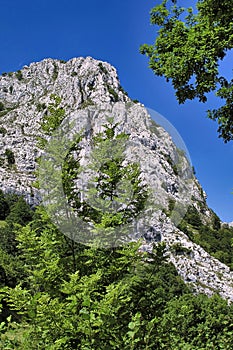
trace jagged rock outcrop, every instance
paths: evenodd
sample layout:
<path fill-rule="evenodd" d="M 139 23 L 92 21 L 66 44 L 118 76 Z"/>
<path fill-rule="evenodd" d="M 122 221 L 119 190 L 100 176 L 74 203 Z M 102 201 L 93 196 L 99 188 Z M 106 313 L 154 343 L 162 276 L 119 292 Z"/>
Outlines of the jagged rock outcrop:
<path fill-rule="evenodd" d="M 143 105 L 132 101 L 123 90 L 118 79 L 116 71 L 110 64 L 88 58 L 74 58 L 67 62 L 49 59 L 26 66 L 20 72 L 4 74 L 0 77 L 0 187 L 6 192 L 12 191 L 23 194 L 32 205 L 40 202 L 40 194 L 33 184 L 35 180 L 36 158 L 42 154 L 38 146 L 37 137 L 43 134 L 41 128 L 41 121 L 47 110 L 51 94 L 62 97 L 62 106 L 71 120 L 75 121 L 78 130 L 85 128 L 87 134 L 83 152 L 84 156 L 88 151 L 88 138 L 92 135 L 98 133 L 106 121 L 106 116 L 113 115 L 118 125 L 119 132 L 124 131 L 130 136 L 130 142 L 125 157 L 129 161 L 139 161 L 144 179 L 153 189 L 153 204 L 154 212 L 151 213 L 147 231 L 143 232 L 139 231 L 135 234 L 145 238 L 145 243 L 141 249 L 150 249 L 150 244 L 153 240 L 166 242 L 169 257 L 176 267 L 179 273 L 187 283 L 192 284 L 195 291 L 210 294 L 217 292 L 226 299 L 233 300 L 233 275 L 229 268 L 205 252 L 202 248 L 190 241 L 188 237 L 176 227 L 176 222 L 184 214 L 184 210 L 191 204 L 200 212 L 203 222 L 208 222 L 211 216 L 211 212 L 206 204 L 204 192 L 196 179 L 190 172 L 190 166 L 184 152 L 177 148 L 169 134 L 152 120 Z M 168 208 L 173 203 L 173 210 Z"/>

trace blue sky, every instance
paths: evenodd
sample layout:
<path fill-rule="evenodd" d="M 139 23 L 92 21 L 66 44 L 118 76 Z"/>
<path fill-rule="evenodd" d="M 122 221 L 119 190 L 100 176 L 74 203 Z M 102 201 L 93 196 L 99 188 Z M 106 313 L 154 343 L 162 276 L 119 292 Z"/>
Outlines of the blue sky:
<path fill-rule="evenodd" d="M 233 165 L 233 142 L 224 144 L 217 134 L 217 124 L 207 118 L 205 112 L 208 108 L 216 107 L 218 102 L 212 96 L 208 103 L 203 105 L 196 101 L 189 102 L 181 106 L 177 103 L 171 86 L 165 82 L 163 78 L 154 77 L 153 72 L 149 70 L 147 58 L 139 54 L 139 48 L 140 44 L 153 42 L 157 31 L 149 23 L 149 11 L 159 1 L 130 0 L 120 1 L 94 0 L 85 1 L 73 0 L 68 1 L 60 0 L 21 0 L 1 0 L 0 41 L 1 45 L 0 64 L 0 73 L 18 70 L 24 65 L 50 57 L 67 60 L 73 57 L 90 56 L 110 63 L 115 66 L 118 72 L 121 84 L 131 97 L 138 100 L 146 106 L 157 111 L 170 121 L 181 135 L 187 147 L 198 178 L 208 196 L 208 204 L 220 217 L 224 221 L 233 221 Z M 233 55 L 229 55 L 222 69 L 225 74 L 231 75 L 232 71 L 231 63 Z"/>

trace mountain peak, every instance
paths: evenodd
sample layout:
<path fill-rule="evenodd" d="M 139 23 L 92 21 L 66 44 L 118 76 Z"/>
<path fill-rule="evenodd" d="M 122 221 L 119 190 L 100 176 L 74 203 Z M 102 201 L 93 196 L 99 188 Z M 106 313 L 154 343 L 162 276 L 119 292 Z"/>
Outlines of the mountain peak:
<path fill-rule="evenodd" d="M 127 156 L 129 161 L 133 159 L 139 162 L 142 170 L 143 176 L 156 193 L 157 208 L 151 216 L 147 232 L 139 232 L 144 239 L 143 249 L 151 249 L 151 242 L 155 241 L 158 237 L 166 243 L 169 257 L 176 267 L 180 275 L 199 292 L 204 292 L 210 295 L 216 292 L 228 299 L 233 300 L 232 275 L 229 268 L 208 254 L 203 248 L 192 242 L 185 232 L 174 224 L 175 216 L 179 214 L 173 210 L 177 203 L 186 207 L 190 205 L 193 209 L 192 218 L 203 224 L 212 222 L 213 214 L 206 204 L 205 194 L 197 180 L 190 174 L 188 161 L 182 151 L 177 148 L 169 134 L 152 120 L 146 109 L 142 105 L 131 100 L 121 86 L 115 68 L 108 63 L 96 60 L 91 57 L 81 57 L 71 59 L 66 62 L 60 60 L 48 58 L 24 67 L 19 71 L 11 73 L 3 73 L 0 77 L 0 187 L 5 192 L 15 192 L 23 195 L 30 204 L 38 204 L 41 199 L 40 194 L 34 186 L 35 179 L 36 160 L 41 154 L 41 150 L 38 146 L 38 136 L 44 136 L 40 126 L 44 117 L 49 115 L 49 107 L 51 103 L 51 96 L 58 96 L 62 99 L 60 106 L 71 119 L 80 129 L 85 130 L 87 136 L 83 151 L 84 156 L 88 148 L 89 136 L 97 134 L 101 129 L 109 115 L 113 115 L 120 131 L 124 131 L 129 135 L 132 147 Z"/>

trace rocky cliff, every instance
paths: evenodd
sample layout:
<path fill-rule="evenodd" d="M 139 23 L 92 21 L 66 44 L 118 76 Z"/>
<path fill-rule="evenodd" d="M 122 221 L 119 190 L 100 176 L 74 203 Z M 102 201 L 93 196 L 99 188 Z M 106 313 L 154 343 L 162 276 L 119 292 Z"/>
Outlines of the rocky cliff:
<path fill-rule="evenodd" d="M 144 181 L 149 185 L 151 190 L 150 201 L 150 215 L 146 231 L 140 225 L 135 230 L 135 236 L 141 236 L 145 240 L 142 249 L 150 249 L 150 244 L 155 240 L 161 240 L 166 242 L 168 256 L 186 282 L 192 285 L 195 291 L 204 292 L 210 295 L 217 292 L 229 300 L 233 300 L 233 275 L 229 268 L 208 254 L 199 246 L 194 243 L 176 226 L 190 205 L 197 209 L 203 222 L 210 222 L 212 214 L 206 204 L 204 192 L 192 173 L 190 165 L 184 150 L 179 148 L 171 137 L 160 125 L 156 124 L 142 104 L 131 100 L 121 86 L 115 69 L 107 63 L 88 58 L 75 58 L 67 62 L 49 59 L 23 67 L 20 71 L 13 73 L 3 73 L 0 79 L 0 187 L 6 192 L 12 191 L 23 194 L 31 205 L 41 202 L 40 192 L 34 187 L 36 160 L 42 153 L 37 140 L 38 136 L 44 136 L 41 127 L 42 118 L 47 114 L 52 95 L 61 96 L 61 105 L 77 130 L 85 130 L 86 136 L 83 145 L 83 160 L 88 152 L 89 139 L 103 129 L 106 117 L 113 116 L 118 125 L 118 132 L 125 131 L 129 136 L 129 146 L 126 153 L 126 161 L 139 161 Z"/>

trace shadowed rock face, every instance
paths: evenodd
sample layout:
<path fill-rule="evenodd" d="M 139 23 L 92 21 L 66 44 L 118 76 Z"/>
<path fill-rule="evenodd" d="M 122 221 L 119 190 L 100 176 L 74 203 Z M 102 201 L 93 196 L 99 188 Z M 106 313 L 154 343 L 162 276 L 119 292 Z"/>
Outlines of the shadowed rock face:
<path fill-rule="evenodd" d="M 187 236 L 176 227 L 176 217 L 179 210 L 168 216 L 169 199 L 179 203 L 179 207 L 186 208 L 190 204 L 194 205 L 201 214 L 203 222 L 210 220 L 211 212 L 206 205 L 204 192 L 198 182 L 190 172 L 190 166 L 186 158 L 173 142 L 168 133 L 161 127 L 155 124 L 142 104 L 131 101 L 120 85 L 115 68 L 108 63 L 95 60 L 90 57 L 86 58 L 75 58 L 65 63 L 58 60 L 48 59 L 24 67 L 20 73 L 4 74 L 0 77 L 0 188 L 7 192 L 12 191 L 23 194 L 30 204 L 38 204 L 40 200 L 40 194 L 33 184 L 35 180 L 36 158 L 40 156 L 42 152 L 37 145 L 37 136 L 43 136 L 41 129 L 41 121 L 51 101 L 50 96 L 54 94 L 62 98 L 61 106 L 65 109 L 67 117 L 71 119 L 78 130 L 85 130 L 85 136 L 82 152 L 84 164 L 86 155 L 89 151 L 91 137 L 101 131 L 108 116 L 114 116 L 114 121 L 118 123 L 118 132 L 126 132 L 129 136 L 130 143 L 126 151 L 126 161 L 136 161 L 140 163 L 143 179 L 152 189 L 151 201 L 154 203 L 150 209 L 148 225 L 145 230 L 135 228 L 135 237 L 139 236 L 145 239 L 142 249 L 151 249 L 152 241 L 165 241 L 167 246 L 167 253 L 179 272 L 186 282 L 192 284 L 196 292 L 204 292 L 210 295 L 217 291 L 225 298 L 233 300 L 232 274 L 226 266 L 206 253 L 202 248 L 189 240 Z M 13 152 L 14 159 L 11 163 L 7 157 L 7 150 Z M 177 245 L 183 249 L 174 250 Z"/>

